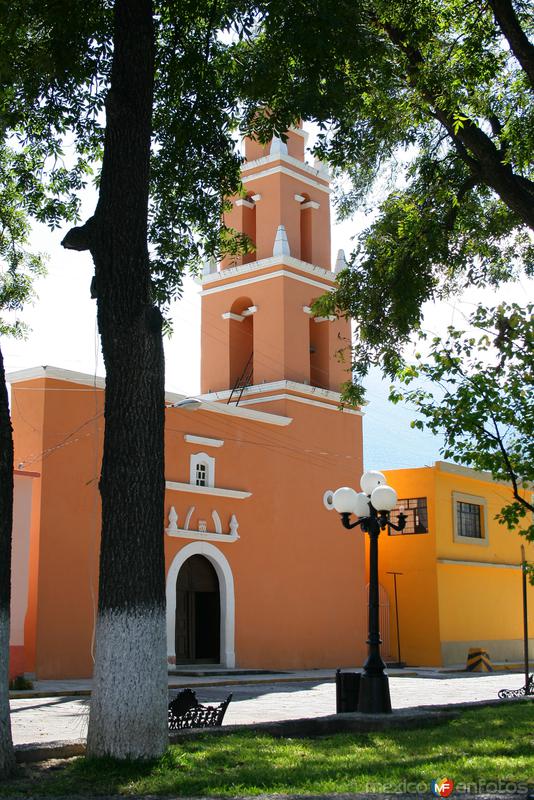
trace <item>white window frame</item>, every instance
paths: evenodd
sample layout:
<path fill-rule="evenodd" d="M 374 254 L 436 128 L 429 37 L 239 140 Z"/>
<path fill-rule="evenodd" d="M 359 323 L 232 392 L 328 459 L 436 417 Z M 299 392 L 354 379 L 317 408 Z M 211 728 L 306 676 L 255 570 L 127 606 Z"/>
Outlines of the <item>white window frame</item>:
<path fill-rule="evenodd" d="M 452 499 L 453 529 L 454 543 L 474 544 L 480 546 L 488 546 L 489 542 L 488 513 L 487 515 L 487 499 L 480 496 L 476 496 L 459 492 L 452 492 Z M 460 535 L 458 528 L 457 505 L 460 502 L 479 506 L 481 510 L 480 517 L 482 529 L 482 538 Z"/>
<path fill-rule="evenodd" d="M 202 452 L 190 455 L 190 485 L 197 486 L 197 465 L 203 465 L 206 469 L 206 487 L 214 487 L 215 483 L 214 479 L 215 473 L 215 458 L 211 457 L 206 453 Z"/>

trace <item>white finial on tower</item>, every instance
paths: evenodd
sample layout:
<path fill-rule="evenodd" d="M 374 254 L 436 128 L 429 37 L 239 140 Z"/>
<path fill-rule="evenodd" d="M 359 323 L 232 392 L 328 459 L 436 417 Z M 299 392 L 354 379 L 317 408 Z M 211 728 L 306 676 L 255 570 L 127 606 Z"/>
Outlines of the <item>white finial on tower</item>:
<path fill-rule="evenodd" d="M 325 179 L 329 179 L 330 177 L 329 169 L 327 164 L 319 159 L 320 158 L 315 157 L 314 162 L 314 167 L 317 171 L 319 176 Z"/>
<path fill-rule="evenodd" d="M 215 273 L 217 270 L 217 263 L 214 256 L 204 258 L 203 267 L 203 275 L 207 275 Z"/>
<path fill-rule="evenodd" d="M 289 244 L 285 228 L 282 224 L 278 226 L 274 243 L 273 252 L 273 256 L 290 256 L 290 251 Z"/>
<path fill-rule="evenodd" d="M 335 274 L 337 274 L 348 267 L 347 261 L 346 260 L 345 253 L 343 249 L 339 249 L 338 252 L 334 270 Z"/>
<path fill-rule="evenodd" d="M 271 142 L 270 151 L 270 155 L 287 155 L 288 151 L 287 144 L 282 141 L 279 137 L 274 136 Z"/>

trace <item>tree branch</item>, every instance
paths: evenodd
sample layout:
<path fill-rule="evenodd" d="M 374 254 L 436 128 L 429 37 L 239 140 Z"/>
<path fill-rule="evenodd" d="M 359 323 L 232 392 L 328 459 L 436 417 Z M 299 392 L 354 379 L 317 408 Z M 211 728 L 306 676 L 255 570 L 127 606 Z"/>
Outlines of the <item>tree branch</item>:
<path fill-rule="evenodd" d="M 494 14 L 497 24 L 503 33 L 509 44 L 512 51 L 523 69 L 527 75 L 532 86 L 534 89 L 534 46 L 530 42 L 522 28 L 514 9 L 511 0 L 487 0 Z"/>
<path fill-rule="evenodd" d="M 407 79 L 412 88 L 419 92 L 423 100 L 428 103 L 430 114 L 444 126 L 462 158 L 468 165 L 501 199 L 527 226 L 534 230 L 534 183 L 529 180 L 515 174 L 509 164 L 503 163 L 502 154 L 491 139 L 473 120 L 466 118 L 459 125 L 450 113 L 441 108 L 433 91 L 421 80 L 420 69 L 426 64 L 422 53 L 408 41 L 405 33 L 389 23 L 384 23 L 383 28 L 393 44 L 404 54 L 407 60 Z"/>
<path fill-rule="evenodd" d="M 79 227 L 74 227 L 69 230 L 61 243 L 64 248 L 81 252 L 84 251 L 90 250 L 92 245 L 94 229 L 94 217 L 90 217 L 84 225 Z"/>

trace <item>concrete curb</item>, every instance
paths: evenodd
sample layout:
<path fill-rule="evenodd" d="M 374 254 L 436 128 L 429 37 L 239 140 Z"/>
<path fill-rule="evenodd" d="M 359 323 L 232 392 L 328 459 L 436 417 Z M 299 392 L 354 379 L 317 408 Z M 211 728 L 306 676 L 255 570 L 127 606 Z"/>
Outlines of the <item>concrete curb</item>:
<path fill-rule="evenodd" d="M 51 759 L 66 759 L 85 754 L 86 748 L 86 743 L 85 739 L 79 739 L 77 740 L 65 742 L 61 741 L 50 742 L 45 744 L 30 744 L 16 745 L 14 749 L 17 763 L 27 763 L 43 761 Z"/>
<path fill-rule="evenodd" d="M 507 700 L 492 699 L 455 704 L 417 707 L 396 710 L 391 714 L 380 714 L 374 715 L 357 713 L 327 715 L 321 717 L 301 718 L 272 722 L 229 725 L 218 728 L 188 729 L 171 732 L 169 738 L 171 744 L 204 736 L 224 736 L 239 732 L 255 732 L 264 733 L 277 737 L 294 737 L 299 738 L 332 735 L 338 733 L 362 733 L 392 729 L 425 727 L 458 718 L 463 711 L 525 701 L 534 702 L 534 696 L 529 698 L 518 698 Z M 17 763 L 26 763 L 58 758 L 68 758 L 85 754 L 85 739 L 79 739 L 66 742 L 34 743 L 14 746 Z"/>

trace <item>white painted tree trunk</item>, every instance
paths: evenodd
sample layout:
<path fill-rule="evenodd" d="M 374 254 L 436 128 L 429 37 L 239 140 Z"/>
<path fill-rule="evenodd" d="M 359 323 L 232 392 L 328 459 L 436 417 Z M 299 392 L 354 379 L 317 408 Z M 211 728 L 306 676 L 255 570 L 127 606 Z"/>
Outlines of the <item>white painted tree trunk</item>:
<path fill-rule="evenodd" d="M 125 611 L 100 610 L 96 632 L 96 658 L 90 709 L 87 743 L 87 755 L 91 757 L 109 756 L 121 759 L 141 759 L 152 758 L 163 753 L 168 745 L 167 709 L 168 703 L 165 612 L 163 608 Z"/>
<path fill-rule="evenodd" d="M 9 615 L 3 608 L 0 612 L 0 777 L 8 775 L 12 770 L 14 766 L 14 756 L 11 731 L 8 684 L 9 644 Z"/>

